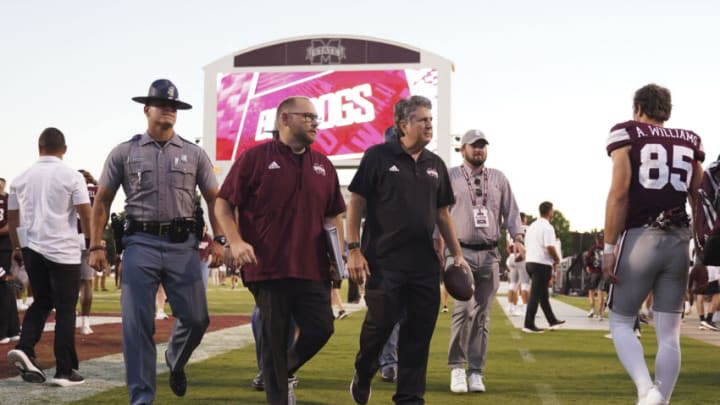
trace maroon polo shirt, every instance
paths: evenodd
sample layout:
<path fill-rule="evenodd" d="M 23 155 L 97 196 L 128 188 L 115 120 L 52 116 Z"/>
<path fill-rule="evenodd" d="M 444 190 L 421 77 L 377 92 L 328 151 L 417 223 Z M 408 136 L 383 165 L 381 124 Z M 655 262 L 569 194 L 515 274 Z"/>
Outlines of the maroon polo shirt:
<path fill-rule="evenodd" d="M 239 210 L 239 229 L 244 240 L 253 246 L 258 265 L 247 265 L 243 267 L 244 281 L 250 282 L 288 278 L 315 280 L 330 280 L 326 241 L 323 226 L 325 217 L 335 217 L 346 210 L 335 168 L 326 156 L 308 147 L 302 155 L 295 155 L 288 146 L 274 140 L 254 147 L 244 152 L 233 165 L 218 194 Z"/>

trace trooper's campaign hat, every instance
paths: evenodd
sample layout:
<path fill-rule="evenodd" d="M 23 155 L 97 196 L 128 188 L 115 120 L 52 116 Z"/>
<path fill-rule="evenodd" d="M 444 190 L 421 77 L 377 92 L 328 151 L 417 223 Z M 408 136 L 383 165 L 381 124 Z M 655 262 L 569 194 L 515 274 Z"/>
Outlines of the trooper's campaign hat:
<path fill-rule="evenodd" d="M 143 96 L 133 97 L 132 100 L 146 105 L 153 101 L 160 101 L 169 102 L 180 110 L 192 109 L 191 105 L 180 100 L 179 99 L 179 93 L 176 86 L 169 80 L 165 79 L 158 79 L 151 84 L 148 92 L 148 96 Z"/>

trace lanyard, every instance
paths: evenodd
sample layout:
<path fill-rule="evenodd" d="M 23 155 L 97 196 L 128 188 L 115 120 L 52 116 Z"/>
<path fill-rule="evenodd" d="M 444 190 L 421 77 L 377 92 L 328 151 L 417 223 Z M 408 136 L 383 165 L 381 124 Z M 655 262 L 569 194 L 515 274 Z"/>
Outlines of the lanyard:
<path fill-rule="evenodd" d="M 469 174 L 467 173 L 464 165 L 461 165 L 461 169 L 466 181 L 470 194 L 473 207 L 477 207 L 477 200 L 476 196 L 475 191 L 471 182 Z M 483 178 L 482 187 L 483 206 L 486 207 L 487 205 L 487 196 L 488 180 L 488 176 L 486 168 L 483 168 L 482 171 Z"/>

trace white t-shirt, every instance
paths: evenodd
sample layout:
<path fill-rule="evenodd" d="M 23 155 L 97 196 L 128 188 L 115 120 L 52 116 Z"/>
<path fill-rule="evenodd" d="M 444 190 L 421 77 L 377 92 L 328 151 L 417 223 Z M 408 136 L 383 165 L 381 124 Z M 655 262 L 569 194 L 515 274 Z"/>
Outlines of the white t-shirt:
<path fill-rule="evenodd" d="M 541 264 L 552 265 L 556 262 L 547 250 L 547 246 L 556 246 L 556 237 L 554 229 L 547 219 L 540 217 L 528 227 L 525 239 L 526 251 L 526 262 L 539 263 Z"/>
<path fill-rule="evenodd" d="M 8 210 L 19 210 L 20 223 L 17 230 L 20 247 L 28 247 L 51 261 L 62 264 L 81 264 L 81 251 L 84 247 L 84 237 L 78 234 L 76 205 L 90 204 L 87 186 L 83 175 L 63 162 L 60 158 L 52 156 L 41 156 L 37 162 L 11 182 L 8 203 Z"/>

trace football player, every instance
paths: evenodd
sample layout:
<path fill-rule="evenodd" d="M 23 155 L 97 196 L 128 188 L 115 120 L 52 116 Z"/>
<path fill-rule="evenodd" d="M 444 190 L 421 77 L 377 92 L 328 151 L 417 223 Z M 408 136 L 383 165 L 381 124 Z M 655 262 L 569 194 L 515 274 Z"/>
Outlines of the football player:
<path fill-rule="evenodd" d="M 636 386 L 640 404 L 663 404 L 669 401 L 679 374 L 680 366 L 680 348 L 679 343 L 681 316 L 689 262 L 690 218 L 684 209 L 688 198 L 692 204 L 696 198 L 702 175 L 702 162 L 705 156 L 700 136 L 689 130 L 665 128 L 664 123 L 669 119 L 672 108 L 670 90 L 650 83 L 636 91 L 633 102 L 633 120 L 614 125 L 607 140 L 607 151 L 613 162 L 611 186 L 607 198 L 605 222 L 604 256 L 602 266 L 605 279 L 612 283 L 609 300 L 610 328 L 618 357 Z M 655 298 L 653 306 L 658 348 L 655 363 L 655 381 L 651 379 L 643 354 L 642 346 L 633 333 L 633 324 L 643 301 L 652 289 Z"/>

